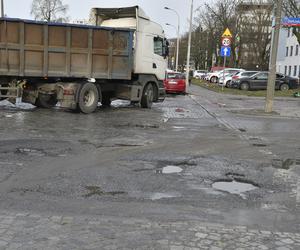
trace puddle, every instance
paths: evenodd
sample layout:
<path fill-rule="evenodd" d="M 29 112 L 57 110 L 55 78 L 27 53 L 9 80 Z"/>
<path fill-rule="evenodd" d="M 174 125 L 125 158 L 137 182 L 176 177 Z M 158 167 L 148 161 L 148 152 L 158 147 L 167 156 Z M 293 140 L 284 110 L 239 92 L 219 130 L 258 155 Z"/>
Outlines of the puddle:
<path fill-rule="evenodd" d="M 182 108 L 177 108 L 176 107 L 175 112 L 181 113 L 186 111 Z"/>
<path fill-rule="evenodd" d="M 41 150 L 36 149 L 24 148 L 18 148 L 17 151 L 17 153 L 19 153 L 32 156 L 44 156 L 46 155 L 45 152 L 44 152 Z"/>
<path fill-rule="evenodd" d="M 257 187 L 252 184 L 241 182 L 239 182 L 234 180 L 232 181 L 221 181 L 213 183 L 212 186 L 214 189 L 227 192 L 233 194 L 237 194 L 241 196 L 243 198 L 245 198 L 245 196 L 243 193 L 257 189 L 259 187 Z"/>
<path fill-rule="evenodd" d="M 153 193 L 149 198 L 152 200 L 158 200 L 171 198 L 175 198 L 179 196 L 177 193 Z"/>
<path fill-rule="evenodd" d="M 273 159 L 272 162 L 272 167 L 281 169 L 285 169 L 287 170 L 291 168 L 293 166 L 300 165 L 300 159 L 288 159 L 284 160 L 278 159 Z"/>
<path fill-rule="evenodd" d="M 180 173 L 184 170 L 183 169 L 177 166 L 167 166 L 165 167 L 161 168 L 163 169 L 156 170 L 156 173 L 159 174 L 165 174 Z"/>
<path fill-rule="evenodd" d="M 125 194 L 125 192 L 119 191 L 108 192 L 104 192 L 100 187 L 96 186 L 87 186 L 84 188 L 88 190 L 88 193 L 84 195 L 83 196 L 83 197 L 88 198 L 95 195 L 99 196 L 108 195 L 114 196 L 118 195 Z"/>

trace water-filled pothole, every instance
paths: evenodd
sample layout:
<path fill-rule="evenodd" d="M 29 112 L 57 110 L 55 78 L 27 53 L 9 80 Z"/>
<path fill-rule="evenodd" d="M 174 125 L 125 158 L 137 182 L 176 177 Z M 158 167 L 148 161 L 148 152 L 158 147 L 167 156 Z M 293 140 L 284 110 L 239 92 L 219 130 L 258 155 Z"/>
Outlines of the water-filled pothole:
<path fill-rule="evenodd" d="M 250 191 L 257 189 L 259 187 L 250 183 L 234 180 L 229 180 L 231 181 L 225 180 L 221 180 L 223 181 L 218 181 L 212 184 L 212 186 L 214 189 L 226 192 L 233 194 L 237 194 L 245 198 L 245 197 L 244 193 Z"/>
<path fill-rule="evenodd" d="M 165 174 L 180 173 L 184 170 L 183 169 L 177 166 L 167 166 L 165 167 L 164 167 L 161 169 L 156 170 L 155 172 L 158 174 Z"/>
<path fill-rule="evenodd" d="M 38 149 L 26 148 L 17 148 L 16 152 L 22 154 L 33 156 L 44 156 L 47 154 L 42 150 Z"/>

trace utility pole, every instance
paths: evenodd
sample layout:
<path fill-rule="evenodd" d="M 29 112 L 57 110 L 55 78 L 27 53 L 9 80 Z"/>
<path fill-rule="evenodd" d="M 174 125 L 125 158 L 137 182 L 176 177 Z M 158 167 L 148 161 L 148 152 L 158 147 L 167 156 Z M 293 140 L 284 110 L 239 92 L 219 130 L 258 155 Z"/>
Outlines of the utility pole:
<path fill-rule="evenodd" d="M 1 0 L 1 16 L 3 19 L 4 15 L 4 0 Z"/>
<path fill-rule="evenodd" d="M 188 45 L 187 57 L 186 68 L 186 92 L 188 92 L 189 85 L 189 81 L 190 65 L 190 59 L 191 43 L 192 28 L 193 18 L 193 0 L 191 0 L 191 5 L 190 22 L 189 32 Z"/>
<path fill-rule="evenodd" d="M 275 27 L 272 28 L 274 29 L 271 49 L 271 53 L 269 71 L 266 100 L 265 111 L 267 113 L 271 113 L 273 110 L 274 95 L 275 91 L 276 75 L 276 64 L 277 56 L 279 41 L 279 36 L 281 23 L 282 13 L 283 0 L 277 0 L 276 3 L 274 12 L 275 14 Z"/>

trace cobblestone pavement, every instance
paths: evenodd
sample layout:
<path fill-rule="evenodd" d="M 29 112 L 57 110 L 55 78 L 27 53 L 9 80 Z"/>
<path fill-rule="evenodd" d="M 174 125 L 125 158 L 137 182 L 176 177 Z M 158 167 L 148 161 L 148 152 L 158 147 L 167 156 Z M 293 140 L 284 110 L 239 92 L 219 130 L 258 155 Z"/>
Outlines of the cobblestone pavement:
<path fill-rule="evenodd" d="M 243 226 L 231 226 L 219 224 L 203 223 L 197 221 L 175 222 L 156 222 L 144 219 L 124 218 L 93 217 L 51 216 L 50 217 L 37 214 L 18 213 L 6 212 L 0 212 L 0 249 L 11 250 L 21 249 L 24 250 L 43 249 L 47 250 L 62 249 L 167 249 L 175 250 L 186 249 L 209 249 L 213 250 L 226 249 L 274 249 L 279 250 L 300 249 L 300 234 L 281 232 L 276 232 L 253 230 Z"/>

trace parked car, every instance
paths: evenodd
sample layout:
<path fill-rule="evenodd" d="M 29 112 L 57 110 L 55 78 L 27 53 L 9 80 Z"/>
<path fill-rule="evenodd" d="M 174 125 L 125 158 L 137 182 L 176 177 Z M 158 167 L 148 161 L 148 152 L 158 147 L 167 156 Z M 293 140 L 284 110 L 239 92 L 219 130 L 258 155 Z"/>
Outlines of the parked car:
<path fill-rule="evenodd" d="M 239 72 L 233 75 L 231 80 L 230 82 L 226 82 L 226 87 L 230 87 L 230 88 L 236 83 L 234 82 L 242 78 L 246 77 L 250 77 L 259 72 L 260 71 L 241 71 L 243 72 Z"/>
<path fill-rule="evenodd" d="M 218 73 L 219 72 L 221 71 L 215 71 L 207 73 L 204 79 L 207 81 L 210 81 L 211 80 L 211 76 Z"/>
<path fill-rule="evenodd" d="M 267 89 L 267 84 L 269 73 L 267 72 L 259 72 L 250 77 L 244 77 L 239 79 L 234 82 L 233 87 L 238 88 L 242 90 L 263 90 Z M 295 89 L 299 87 L 298 80 L 295 78 L 290 77 L 282 74 L 276 73 L 276 78 L 275 89 L 285 91 L 283 90 Z"/>
<path fill-rule="evenodd" d="M 244 71 L 245 71 L 244 69 L 232 68 L 226 68 L 226 69 L 219 71 L 213 73 L 209 75 L 209 78 L 207 80 L 213 83 L 218 83 L 219 79 L 219 78 L 223 76 L 223 74 L 227 74 L 230 73 L 230 74 L 239 72 Z"/>
<path fill-rule="evenodd" d="M 224 76 L 221 76 L 219 79 L 218 84 L 221 86 L 225 87 L 229 87 L 230 82 L 231 83 L 233 76 L 234 76 L 238 73 L 227 73 L 226 75 L 225 73 L 225 78 L 224 80 Z"/>
<path fill-rule="evenodd" d="M 186 83 L 185 74 L 184 74 L 177 72 L 167 72 L 166 74 L 166 78 L 164 81 L 164 86 L 167 94 L 168 93 L 185 93 L 186 91 Z"/>
<path fill-rule="evenodd" d="M 208 72 L 209 71 L 203 70 L 195 70 L 193 76 L 195 78 L 199 79 L 203 79 L 204 77 Z"/>

